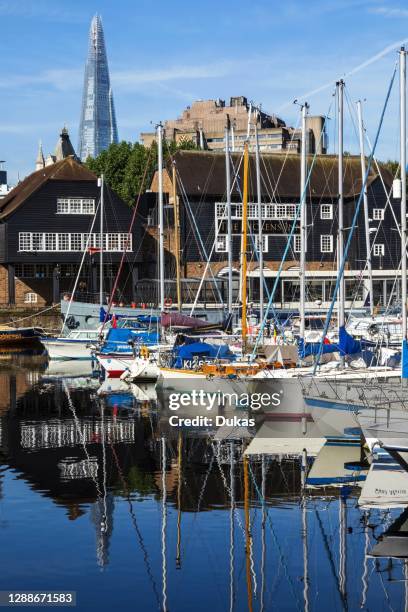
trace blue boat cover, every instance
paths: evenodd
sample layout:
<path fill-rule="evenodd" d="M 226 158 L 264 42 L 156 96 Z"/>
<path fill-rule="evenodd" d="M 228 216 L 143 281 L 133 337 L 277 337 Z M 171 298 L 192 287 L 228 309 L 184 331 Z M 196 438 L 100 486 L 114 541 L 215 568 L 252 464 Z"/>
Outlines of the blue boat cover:
<path fill-rule="evenodd" d="M 339 343 L 323 344 L 321 348 L 321 354 L 325 354 L 329 353 L 338 352 L 343 355 L 350 355 L 360 353 L 363 348 L 363 344 L 366 345 L 368 344 L 355 340 L 346 330 L 344 325 L 339 328 Z M 311 355 L 319 355 L 321 342 L 309 343 L 305 343 L 303 339 L 299 339 L 298 346 L 298 354 L 301 359 Z"/>
<path fill-rule="evenodd" d="M 134 397 L 131 393 L 119 392 L 112 394 L 108 394 L 105 399 L 105 403 L 107 407 L 114 408 L 133 408 Z"/>
<path fill-rule="evenodd" d="M 142 324 L 145 326 L 147 325 L 156 324 L 160 322 L 160 317 L 153 315 L 137 315 L 131 316 L 128 314 L 118 314 L 109 312 L 108 315 L 106 311 L 102 305 L 99 312 L 99 319 L 101 323 L 112 320 L 114 315 L 117 321 L 122 319 L 129 320 Z"/>
<path fill-rule="evenodd" d="M 173 351 L 173 368 L 189 368 L 198 363 L 212 361 L 216 359 L 235 361 L 236 357 L 229 349 L 228 345 L 214 345 L 204 342 L 192 342 L 175 348 Z"/>
<path fill-rule="evenodd" d="M 148 325 L 160 323 L 160 316 L 152 315 L 137 315 L 137 320 L 141 323 L 147 324 Z"/>
<path fill-rule="evenodd" d="M 406 379 L 407 377 L 408 379 L 408 341 L 404 338 L 402 345 L 402 378 Z"/>
<path fill-rule="evenodd" d="M 150 346 L 151 345 L 155 345 L 159 343 L 159 335 L 155 332 L 141 331 L 128 328 L 111 328 L 108 332 L 105 342 L 101 350 L 101 354 L 118 353 L 123 353 L 132 354 L 132 348 L 129 343 L 129 341 L 142 345 Z"/>

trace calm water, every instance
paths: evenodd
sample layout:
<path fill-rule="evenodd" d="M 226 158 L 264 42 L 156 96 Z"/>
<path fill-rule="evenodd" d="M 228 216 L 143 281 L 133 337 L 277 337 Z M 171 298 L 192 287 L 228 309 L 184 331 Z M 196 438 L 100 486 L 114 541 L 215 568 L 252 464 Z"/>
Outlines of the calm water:
<path fill-rule="evenodd" d="M 302 493 L 300 462 L 296 459 L 278 462 L 271 456 L 249 460 L 245 470 L 241 455 L 246 442 L 213 442 L 205 435 L 170 434 L 163 412 L 122 392 L 100 398 L 98 381 L 73 370 L 69 379 L 61 380 L 58 370 L 46 372 L 40 362 L 22 358 L 0 361 L 0 461 L 0 551 L 1 561 L 0 590 L 76 590 L 78 610 L 202 611 L 281 610 L 407 610 L 404 560 L 374 559 L 367 556 L 379 537 L 401 513 L 403 509 L 363 511 L 357 507 L 359 487 L 312 489 Z"/>

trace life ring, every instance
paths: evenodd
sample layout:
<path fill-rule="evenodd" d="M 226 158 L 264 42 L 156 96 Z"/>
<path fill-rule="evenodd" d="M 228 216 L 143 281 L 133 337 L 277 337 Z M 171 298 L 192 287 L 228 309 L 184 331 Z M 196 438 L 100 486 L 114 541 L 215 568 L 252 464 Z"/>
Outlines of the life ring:
<path fill-rule="evenodd" d="M 172 305 L 172 298 L 169 297 L 164 300 L 164 306 L 167 307 L 171 307 Z"/>

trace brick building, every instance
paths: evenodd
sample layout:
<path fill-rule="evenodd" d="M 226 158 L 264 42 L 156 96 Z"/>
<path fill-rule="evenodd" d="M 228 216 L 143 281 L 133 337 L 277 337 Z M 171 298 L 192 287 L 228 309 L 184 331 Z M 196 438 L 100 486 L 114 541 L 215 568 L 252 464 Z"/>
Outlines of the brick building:
<path fill-rule="evenodd" d="M 229 105 L 222 100 L 204 100 L 196 101 L 182 112 L 182 116 L 174 120 L 165 120 L 164 125 L 164 135 L 167 140 L 177 143 L 184 140 L 192 140 L 199 148 L 209 150 L 224 150 L 224 132 L 228 119 L 231 124 L 233 133 L 232 138 L 233 151 L 241 151 L 247 137 L 248 121 L 248 116 L 250 105 L 244 96 L 230 98 Z M 299 153 L 301 144 L 301 130 L 286 126 L 285 122 L 276 116 L 258 110 L 256 122 L 258 130 L 260 150 L 270 153 L 284 151 L 291 153 Z M 307 136 L 309 153 L 317 152 L 322 154 L 327 152 L 327 141 L 324 118 L 319 116 L 307 116 Z M 141 140 L 147 147 L 156 139 L 155 132 L 141 133 Z M 254 135 L 252 130 L 250 145 L 254 143 Z M 250 120 L 254 121 L 254 113 Z"/>

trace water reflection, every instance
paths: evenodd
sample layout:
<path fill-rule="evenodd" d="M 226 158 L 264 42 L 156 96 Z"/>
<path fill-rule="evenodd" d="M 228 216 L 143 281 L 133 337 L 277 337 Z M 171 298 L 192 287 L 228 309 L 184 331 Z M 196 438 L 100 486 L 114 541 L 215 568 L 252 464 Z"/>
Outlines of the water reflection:
<path fill-rule="evenodd" d="M 28 588 L 45 588 L 35 567 L 46 564 L 47 588 L 72 588 L 78 590 L 78 609 L 205 610 L 319 610 L 328 608 L 381 610 L 388 606 L 397 611 L 405 606 L 408 508 L 404 510 L 402 496 L 392 509 L 366 499 L 361 508 L 361 490 L 374 474 L 377 488 L 384 485 L 384 470 L 372 470 L 371 459 L 356 440 L 326 443 L 309 422 L 307 438 L 302 433 L 305 423 L 257 419 L 254 427 L 242 429 L 231 427 L 209 428 L 206 432 L 169 428 L 166 405 L 147 384 L 134 389 L 115 381 L 100 384 L 91 372 L 46 370 L 42 364 L 20 362 L 0 369 L 1 472 L 0 531 L 5 569 L 1 588 L 23 588 L 18 579 L 23 571 Z M 17 542 L 20 553 L 12 554 Z"/>

